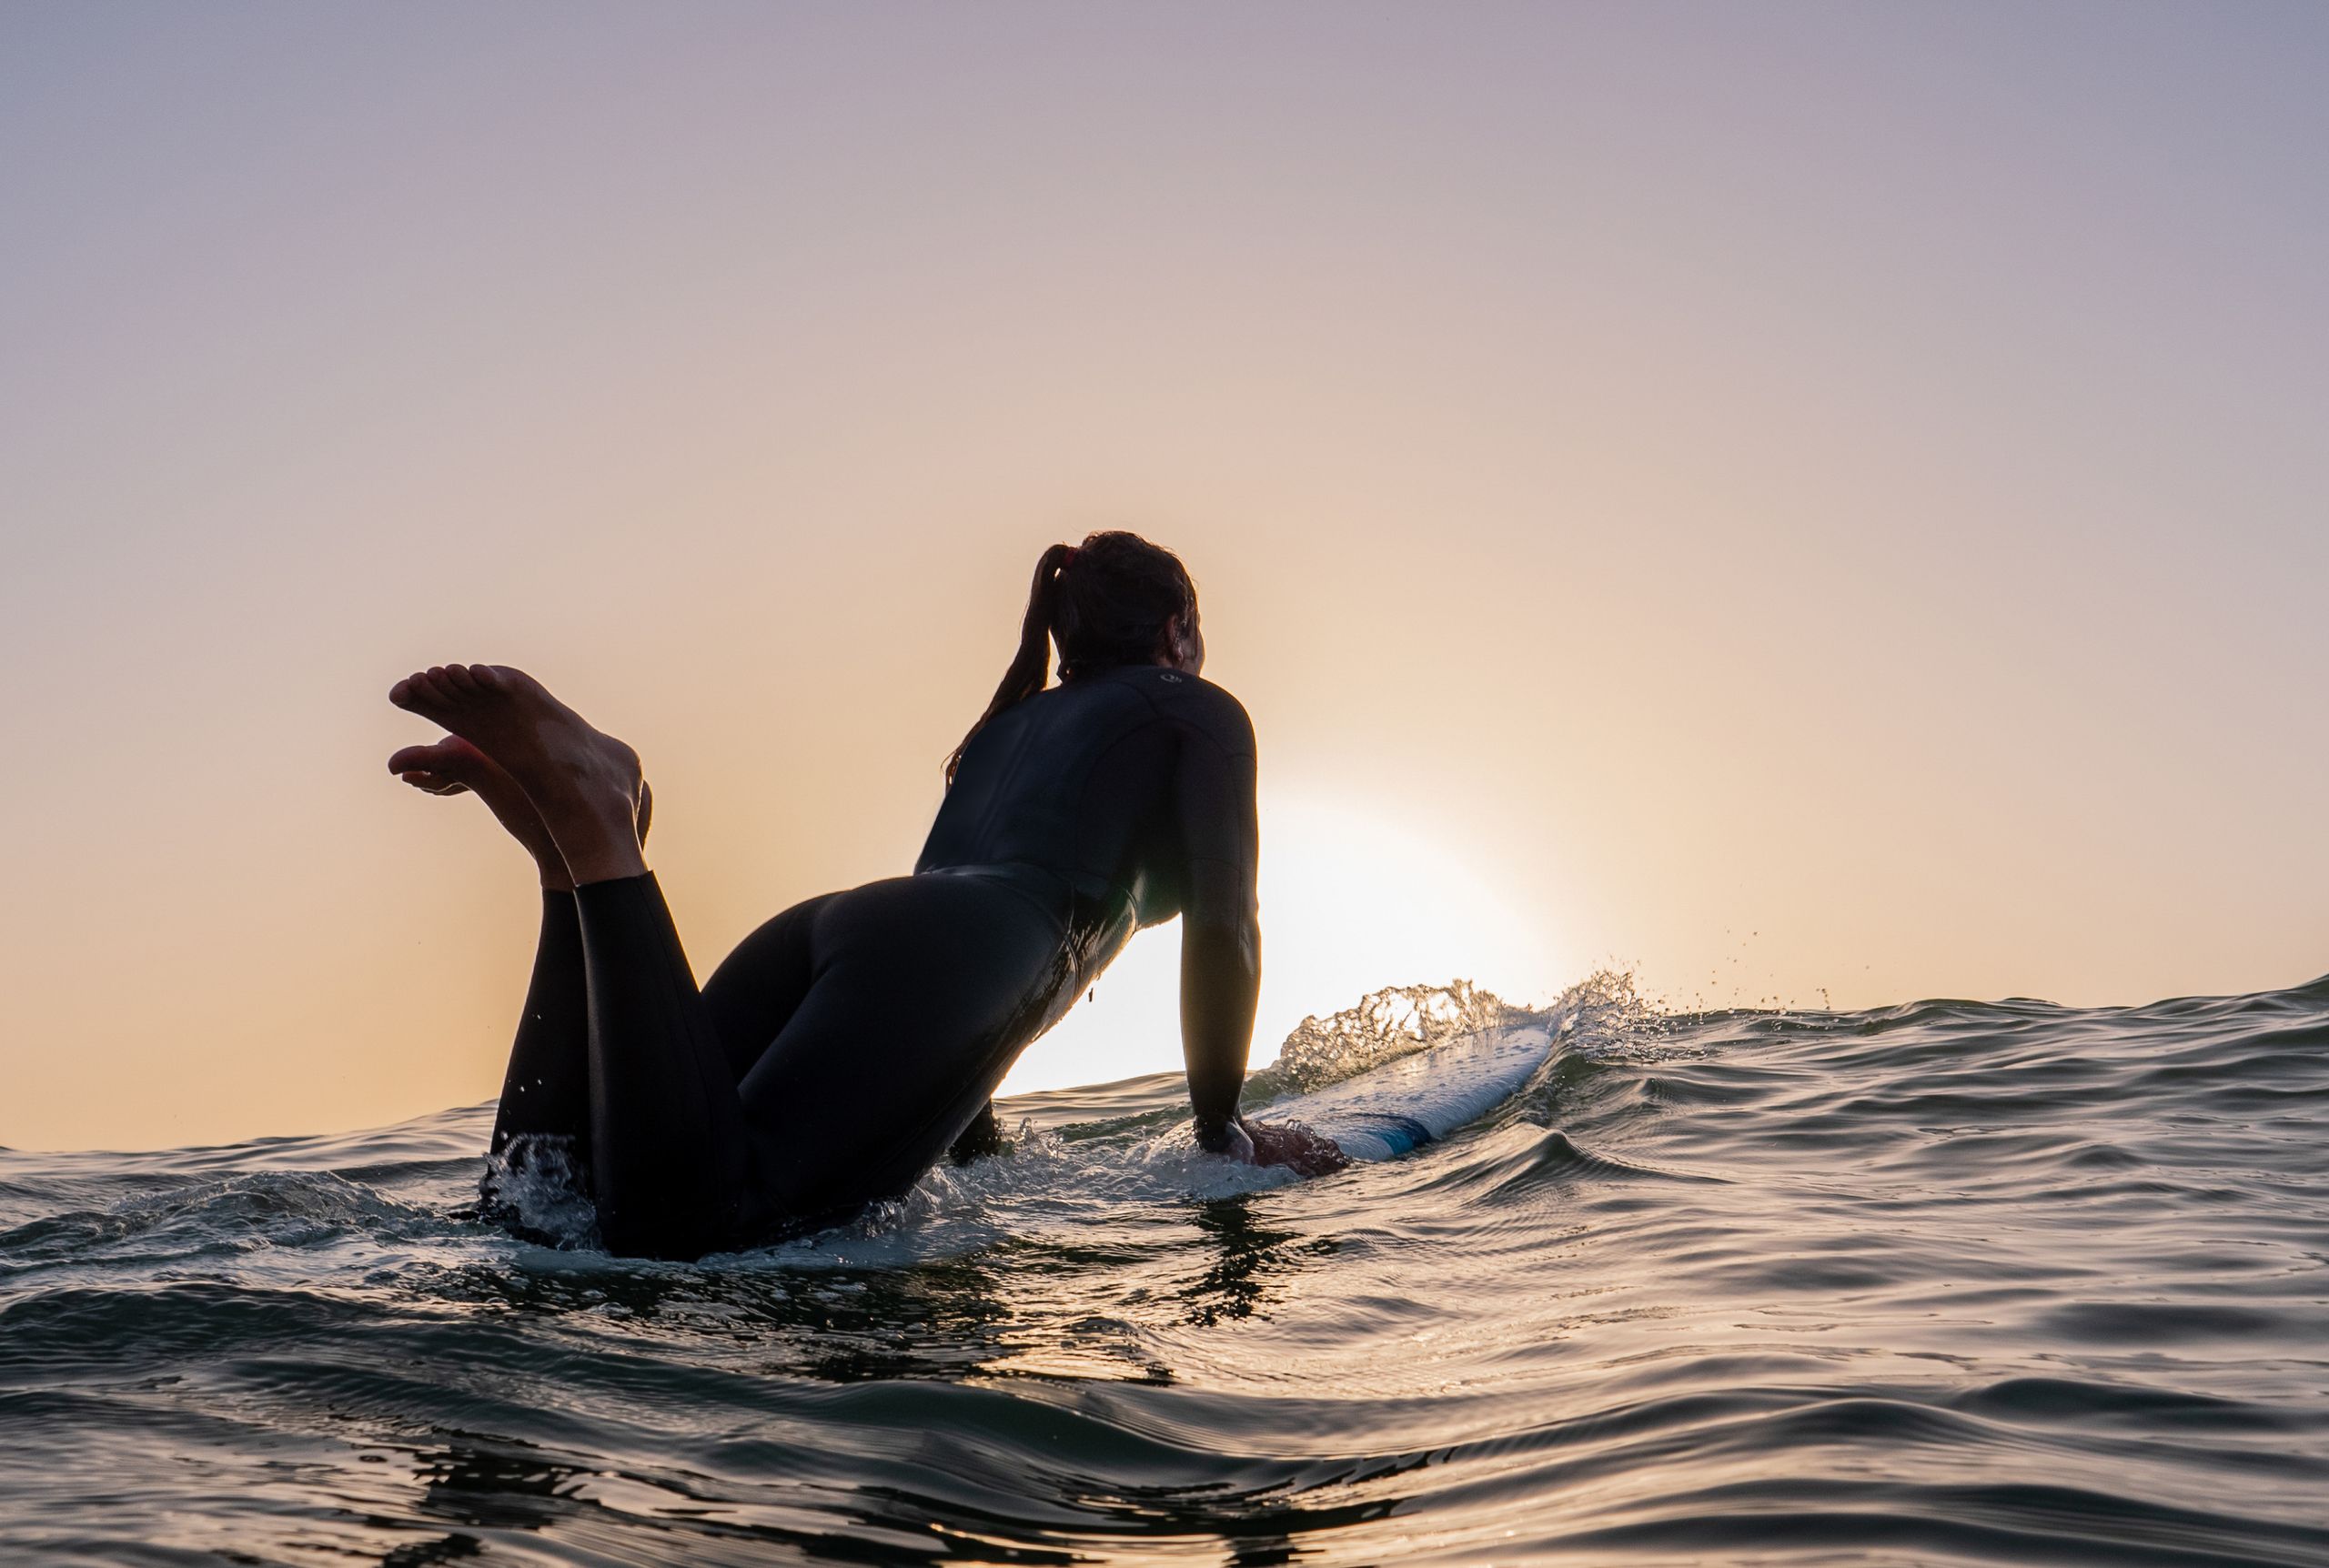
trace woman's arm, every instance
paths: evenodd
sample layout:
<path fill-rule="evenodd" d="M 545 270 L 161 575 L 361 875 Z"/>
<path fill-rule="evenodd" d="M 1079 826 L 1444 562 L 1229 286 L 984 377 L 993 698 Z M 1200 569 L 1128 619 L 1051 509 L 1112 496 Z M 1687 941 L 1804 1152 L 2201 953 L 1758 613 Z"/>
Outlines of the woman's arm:
<path fill-rule="evenodd" d="M 1181 1006 L 1185 1049 L 1198 1141 L 1207 1151 L 1255 1164 L 1291 1166 L 1304 1175 L 1321 1175 L 1343 1169 L 1349 1162 L 1336 1143 L 1296 1123 L 1246 1121 L 1236 1110 L 1247 1060 L 1259 980 L 1258 923 L 1249 910 L 1244 921 L 1225 924 L 1208 920 L 1188 923 L 1183 936 Z"/>
<path fill-rule="evenodd" d="M 1256 895 L 1258 837 L 1255 755 L 1251 723 L 1232 697 L 1215 690 L 1219 704 L 1184 729 L 1173 794 L 1182 854 L 1183 923 L 1180 1009 L 1185 1057 L 1198 1140 L 1207 1150 L 1251 1155 L 1251 1146 L 1237 1121 L 1237 1101 L 1245 1079 L 1260 980 L 1260 938 Z"/>
<path fill-rule="evenodd" d="M 1226 922 L 1185 912 L 1182 944 L 1180 1013 L 1185 1060 L 1198 1141 L 1209 1151 L 1250 1155 L 1251 1147 L 1237 1120 L 1237 1104 L 1245 1074 L 1259 985 L 1259 930 L 1255 919 Z"/>
<path fill-rule="evenodd" d="M 1296 1123 L 1247 1122 L 1239 1112 L 1260 982 L 1260 935 L 1256 899 L 1258 834 L 1254 742 L 1250 722 L 1235 699 L 1218 691 L 1219 705 L 1211 726 L 1192 726 L 1184 738 L 1175 791 L 1185 858 L 1181 982 L 1181 1028 L 1197 1140 L 1205 1150 L 1256 1164 L 1290 1166 L 1306 1176 L 1339 1171 L 1349 1161 L 1334 1142 Z"/>

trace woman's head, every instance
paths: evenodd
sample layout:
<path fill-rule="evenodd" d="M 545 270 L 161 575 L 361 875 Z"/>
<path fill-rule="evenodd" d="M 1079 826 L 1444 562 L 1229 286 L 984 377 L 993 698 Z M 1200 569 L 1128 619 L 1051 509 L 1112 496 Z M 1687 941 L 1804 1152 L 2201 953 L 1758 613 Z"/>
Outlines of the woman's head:
<path fill-rule="evenodd" d="M 1058 648 L 1061 680 L 1118 666 L 1172 662 L 1175 631 L 1194 633 L 1197 618 L 1193 580 L 1177 557 L 1128 531 L 1091 533 L 1079 547 L 1061 547 L 1067 556 L 1053 575 L 1054 607 L 1048 629 Z"/>
<path fill-rule="evenodd" d="M 1044 689 L 1048 679 L 1051 645 L 1057 644 L 1062 682 L 1115 667 L 1164 663 L 1195 675 L 1205 658 L 1193 581 L 1177 556 L 1129 532 L 1112 530 L 1089 534 L 1080 546 L 1054 545 L 1044 551 L 1037 565 L 1016 654 L 988 708 L 947 760 L 945 771 L 950 783 L 969 740 L 996 715 Z"/>

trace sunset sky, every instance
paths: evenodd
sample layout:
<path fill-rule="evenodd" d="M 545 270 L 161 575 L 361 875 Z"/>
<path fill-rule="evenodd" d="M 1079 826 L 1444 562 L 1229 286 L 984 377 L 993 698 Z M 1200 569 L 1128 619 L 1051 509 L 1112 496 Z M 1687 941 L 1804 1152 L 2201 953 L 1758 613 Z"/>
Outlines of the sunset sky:
<path fill-rule="evenodd" d="M 1295 1021 L 1383 984 L 1462 975 L 1532 1000 L 1608 967 L 1678 1005 L 2032 995 L 2080 1004 L 2290 985 L 2329 970 L 2329 10 L 2316 5 L 11 5 L 0 11 L 0 616 L 15 856 L 0 906 L 0 1144 L 137 1147 L 382 1124 L 494 1093 L 534 938 L 529 868 L 474 801 L 418 797 L 381 765 L 428 729 L 383 699 L 401 673 L 448 659 L 519 663 L 644 754 L 660 807 L 650 850 L 701 974 L 752 925 L 801 897 L 908 869 L 940 796 L 940 763 L 1002 674 L 1038 551 L 1098 526 L 1131 526 L 1180 550 L 1200 583 L 1212 676 L 1248 705 L 1261 743 L 1266 984 L 1255 1064 Z M 1086 1082 L 1176 1065 L 1169 930 L 1145 937 L 1013 1083 Z"/>

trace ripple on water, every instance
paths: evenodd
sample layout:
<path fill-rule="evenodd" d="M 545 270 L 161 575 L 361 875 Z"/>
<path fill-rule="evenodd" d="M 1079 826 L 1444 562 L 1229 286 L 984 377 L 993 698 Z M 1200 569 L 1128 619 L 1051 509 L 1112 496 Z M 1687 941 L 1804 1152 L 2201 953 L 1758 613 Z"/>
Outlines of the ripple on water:
<path fill-rule="evenodd" d="M 1604 977 L 1564 1001 L 1565 1050 L 1528 1090 L 1480 1123 L 1412 1157 L 1304 1184 L 1224 1171 L 1178 1139 L 1180 1081 L 1163 1076 L 1016 1101 L 1013 1154 L 945 1172 L 858 1224 L 767 1250 L 673 1266 L 529 1244 L 478 1227 L 467 1211 L 489 1113 L 471 1109 L 374 1133 L 136 1155 L 0 1155 L 0 1560 L 36 1562 L 1014 1562 L 2329 1564 L 2329 1170 L 2319 1155 L 2329 1077 L 2329 987 L 2109 1010 L 1943 1000 L 1859 1013 L 1659 1014 Z M 1318 1025 L 1305 1071 L 1396 1059 L 1493 998 L 1387 994 Z"/>

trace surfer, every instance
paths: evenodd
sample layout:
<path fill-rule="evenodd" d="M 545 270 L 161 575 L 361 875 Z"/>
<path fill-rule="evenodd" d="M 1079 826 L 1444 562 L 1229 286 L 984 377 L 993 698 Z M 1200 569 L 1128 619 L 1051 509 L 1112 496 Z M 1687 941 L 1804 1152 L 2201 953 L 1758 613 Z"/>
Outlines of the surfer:
<path fill-rule="evenodd" d="M 450 733 L 392 755 L 389 769 L 424 791 L 478 793 L 540 869 L 544 912 L 531 981 L 507 1071 L 490 1149 L 505 1168 L 562 1161 L 596 1199 L 602 1240 L 616 1253 L 685 1258 L 806 1229 L 905 1190 L 949 1148 L 964 1159 L 998 1144 L 989 1096 L 1021 1050 L 1064 1013 L 1138 928 L 1182 917 L 1181 1023 L 1197 1142 L 1213 1153 L 1316 1173 L 1344 1162 L 1332 1143 L 1295 1128 L 1247 1122 L 1238 1111 L 1259 982 L 1254 735 L 1243 706 L 1200 675 L 1205 657 L 1194 586 L 1176 556 L 1130 533 L 1107 531 L 1045 549 L 1037 566 L 1016 654 L 986 709 L 945 764 L 948 789 L 913 873 L 799 903 L 757 929 L 698 988 L 643 849 L 651 801 L 636 752 L 590 725 L 522 670 L 489 664 L 438 666 L 395 683 L 388 699 Z M 1052 644 L 1059 649 L 1059 685 L 1048 685 Z"/>

